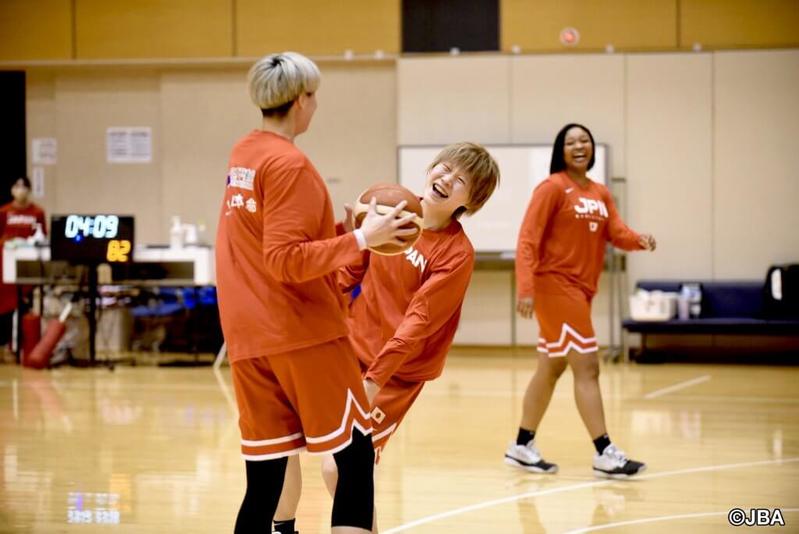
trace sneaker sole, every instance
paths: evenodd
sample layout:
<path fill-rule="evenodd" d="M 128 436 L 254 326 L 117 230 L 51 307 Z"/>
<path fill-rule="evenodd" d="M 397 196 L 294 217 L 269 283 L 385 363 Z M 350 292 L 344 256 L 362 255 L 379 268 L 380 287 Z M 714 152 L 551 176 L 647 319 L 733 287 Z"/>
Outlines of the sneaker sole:
<path fill-rule="evenodd" d="M 557 466 L 548 470 L 543 469 L 539 467 L 527 465 L 507 456 L 504 459 L 504 464 L 521 469 L 529 472 L 541 474 L 555 474 L 558 470 Z"/>
<path fill-rule="evenodd" d="M 643 467 L 633 474 L 618 473 L 614 474 L 605 472 L 600 470 L 594 469 L 593 470 L 595 477 L 599 478 L 619 480 L 624 480 L 636 477 L 645 471 L 646 471 L 646 466 Z"/>

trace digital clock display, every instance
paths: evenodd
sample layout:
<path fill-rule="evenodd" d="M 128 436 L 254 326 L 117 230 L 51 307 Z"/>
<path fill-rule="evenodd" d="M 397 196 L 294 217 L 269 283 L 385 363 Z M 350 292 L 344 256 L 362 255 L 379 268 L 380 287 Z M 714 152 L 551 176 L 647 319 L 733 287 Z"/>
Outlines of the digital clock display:
<path fill-rule="evenodd" d="M 134 217 L 108 214 L 81 215 L 54 215 L 51 220 L 51 259 L 56 260 L 64 260 L 74 263 L 125 263 L 133 260 L 134 230 Z"/>
<path fill-rule="evenodd" d="M 113 239 L 117 237 L 119 226 L 119 217 L 115 215 L 100 215 L 92 216 L 68 215 L 65 222 L 64 237 L 80 241 L 81 237 L 86 238 L 92 237 L 96 239 Z"/>

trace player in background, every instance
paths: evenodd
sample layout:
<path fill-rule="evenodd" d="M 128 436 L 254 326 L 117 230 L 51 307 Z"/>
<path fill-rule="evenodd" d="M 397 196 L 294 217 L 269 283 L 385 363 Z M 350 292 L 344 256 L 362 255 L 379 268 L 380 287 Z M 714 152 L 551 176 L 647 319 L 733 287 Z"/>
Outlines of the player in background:
<path fill-rule="evenodd" d="M 571 366 L 574 377 L 574 394 L 578 410 L 596 449 L 592 465 L 596 476 L 626 479 L 643 471 L 646 465 L 630 459 L 612 443 L 607 433 L 599 382 L 598 347 L 591 320 L 591 304 L 603 266 L 606 241 L 624 250 L 654 250 L 657 245 L 653 236 L 635 233 L 626 226 L 618 214 L 610 190 L 586 176 L 596 160 L 594 139 L 587 127 L 577 124 L 567 124 L 558 134 L 554 144 L 549 177 L 536 187 L 519 232 L 516 261 L 517 291 L 517 311 L 523 318 L 532 318 L 534 310 L 540 327 L 538 366 L 524 396 L 521 422 L 516 441 L 509 445 L 505 454 L 505 463 L 533 472 L 556 473 L 558 465 L 544 461 L 535 443 L 535 434 L 552 396 L 556 382 L 567 366 Z"/>
<path fill-rule="evenodd" d="M 11 188 L 12 201 L 0 207 L 0 356 L 5 357 L 3 353 L 12 338 L 13 315 L 18 306 L 17 295 L 17 288 L 14 284 L 2 284 L 2 264 L 4 243 L 10 240 L 34 236 L 39 225 L 43 234 L 47 233 L 45 210 L 30 200 L 31 192 L 31 183 L 28 177 L 23 176 L 15 180 Z M 23 287 L 23 309 L 25 305 L 25 297 L 30 295 L 31 290 Z"/>

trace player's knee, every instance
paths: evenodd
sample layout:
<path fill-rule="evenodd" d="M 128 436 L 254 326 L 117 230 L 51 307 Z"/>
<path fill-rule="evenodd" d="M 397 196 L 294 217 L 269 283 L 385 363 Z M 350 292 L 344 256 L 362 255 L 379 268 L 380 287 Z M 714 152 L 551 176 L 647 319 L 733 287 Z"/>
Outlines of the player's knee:
<path fill-rule="evenodd" d="M 576 380 L 597 380 L 599 375 L 599 366 L 597 358 L 590 358 L 589 356 L 579 354 L 575 356 L 578 358 L 582 357 L 579 362 L 579 364 L 573 366 L 573 372 Z"/>
<path fill-rule="evenodd" d="M 554 382 L 557 381 L 564 372 L 567 366 L 567 362 L 566 358 L 551 358 L 547 367 L 548 372 L 547 375 L 550 380 Z"/>
<path fill-rule="evenodd" d="M 353 431 L 353 439 L 349 446 L 334 455 L 338 476 L 335 493 L 332 526 L 350 526 L 362 528 L 367 530 L 371 529 L 374 504 L 374 482 L 373 478 L 374 462 L 374 451 L 372 445 L 371 437 L 364 435 L 357 431 Z"/>

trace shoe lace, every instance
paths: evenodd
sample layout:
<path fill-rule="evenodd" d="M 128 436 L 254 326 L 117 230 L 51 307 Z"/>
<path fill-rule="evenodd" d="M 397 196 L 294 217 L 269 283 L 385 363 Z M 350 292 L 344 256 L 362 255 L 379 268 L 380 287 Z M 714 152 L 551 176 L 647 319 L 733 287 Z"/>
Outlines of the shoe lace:
<path fill-rule="evenodd" d="M 620 450 L 615 447 L 609 451 L 609 456 L 618 462 L 622 465 L 627 464 L 627 456 L 624 452 Z"/>
<path fill-rule="evenodd" d="M 605 448 L 607 449 L 603 452 L 607 455 L 622 464 L 626 463 L 628 460 L 624 451 L 618 449 L 612 444 Z"/>
<path fill-rule="evenodd" d="M 525 445 L 523 446 L 527 449 L 531 451 L 535 454 L 539 456 L 540 456 L 540 452 L 535 445 L 535 442 L 532 440 Z"/>

